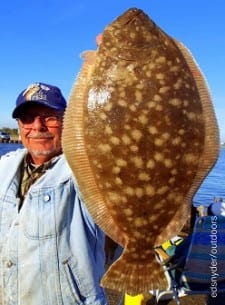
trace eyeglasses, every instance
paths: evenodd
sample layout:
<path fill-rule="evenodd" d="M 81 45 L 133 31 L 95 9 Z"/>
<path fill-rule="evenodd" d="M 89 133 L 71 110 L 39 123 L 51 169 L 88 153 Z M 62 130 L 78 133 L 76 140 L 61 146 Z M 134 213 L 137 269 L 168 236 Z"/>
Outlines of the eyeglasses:
<path fill-rule="evenodd" d="M 47 127 L 58 127 L 61 125 L 62 119 L 62 115 L 38 115 L 28 114 L 26 115 L 22 115 L 18 118 L 17 119 L 21 124 L 23 128 L 31 128 L 36 118 L 39 118 L 42 124 L 43 124 Z"/>

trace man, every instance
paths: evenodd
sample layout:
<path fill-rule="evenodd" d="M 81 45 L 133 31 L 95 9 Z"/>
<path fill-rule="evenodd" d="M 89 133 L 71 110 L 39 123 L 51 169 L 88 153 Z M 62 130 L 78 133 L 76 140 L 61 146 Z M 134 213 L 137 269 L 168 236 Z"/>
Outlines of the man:
<path fill-rule="evenodd" d="M 104 233 L 96 226 L 78 195 L 78 191 L 70 169 L 62 153 L 61 138 L 63 115 L 66 106 L 66 102 L 59 88 L 43 83 L 35 83 L 30 86 L 19 95 L 12 116 L 17 119 L 22 142 L 25 148 L 10 153 L 2 157 L 0 161 L 0 305 L 82 305 L 100 305 L 107 304 L 105 294 L 99 283 L 104 271 Z"/>

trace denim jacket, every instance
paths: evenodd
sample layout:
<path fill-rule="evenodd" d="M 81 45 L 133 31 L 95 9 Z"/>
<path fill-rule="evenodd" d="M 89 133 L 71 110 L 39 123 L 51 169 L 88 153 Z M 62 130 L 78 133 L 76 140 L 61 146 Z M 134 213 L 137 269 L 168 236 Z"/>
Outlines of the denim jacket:
<path fill-rule="evenodd" d="M 107 304 L 105 294 L 99 283 L 104 271 L 104 234 L 93 221 L 83 203 L 79 198 L 72 173 L 63 155 L 59 156 L 55 165 L 50 169 L 30 187 L 21 208 L 18 212 L 18 205 L 19 199 L 17 195 L 20 179 L 20 171 L 19 167 L 26 153 L 26 149 L 20 149 L 2 157 L 0 161 L 0 305 L 103 305 Z"/>

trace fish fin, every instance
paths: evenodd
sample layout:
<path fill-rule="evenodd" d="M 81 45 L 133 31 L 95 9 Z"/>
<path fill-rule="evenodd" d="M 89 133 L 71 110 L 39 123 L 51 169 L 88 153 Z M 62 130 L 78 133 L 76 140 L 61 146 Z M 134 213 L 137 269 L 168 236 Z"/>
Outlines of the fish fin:
<path fill-rule="evenodd" d="M 161 233 L 156 238 L 155 243 L 155 247 L 159 246 L 165 242 L 165 241 L 170 239 L 177 235 L 179 235 L 185 224 L 187 222 L 190 215 L 191 207 L 191 202 L 190 200 L 187 202 L 183 202 L 178 210 L 175 214 L 175 215 Z"/>
<path fill-rule="evenodd" d="M 132 296 L 151 290 L 156 289 L 166 289 L 168 285 L 162 266 L 157 262 L 154 251 L 153 249 L 151 253 L 148 253 L 148 260 L 142 260 L 141 255 L 134 260 L 133 261 L 133 257 L 134 253 L 128 251 L 128 247 L 126 247 L 123 252 L 121 256 L 112 264 L 104 275 L 101 281 L 101 285 L 105 288 L 115 290 L 120 292 L 127 293 Z"/>
<path fill-rule="evenodd" d="M 195 80 L 198 90 L 202 105 L 205 125 L 205 146 L 198 172 L 196 179 L 195 178 L 198 188 L 202 182 L 202 179 L 205 178 L 208 173 L 212 168 L 217 160 L 219 153 L 220 149 L 219 132 L 216 116 L 214 111 L 213 104 L 210 92 L 207 82 L 203 74 L 191 53 L 190 52 L 187 47 L 180 42 L 173 40 L 182 53 L 191 72 Z"/>
<path fill-rule="evenodd" d="M 120 245 L 125 245 L 125 237 L 114 221 L 109 212 L 100 193 L 96 184 L 86 151 L 86 145 L 83 131 L 84 103 L 87 99 L 88 90 L 87 89 L 87 85 L 91 77 L 94 64 L 88 59 L 83 62 L 82 68 L 71 91 L 67 108 L 63 120 L 62 143 L 63 151 L 76 180 L 79 181 L 79 189 L 81 197 L 84 201 L 90 213 L 95 221 L 103 230 L 107 235 Z M 87 56 L 92 55 L 88 53 Z"/>
<path fill-rule="evenodd" d="M 203 110 L 203 114 L 205 125 L 205 139 L 203 152 L 200 158 L 197 172 L 192 184 L 188 192 L 185 197 L 183 202 L 175 215 L 168 225 L 161 233 L 156 239 L 155 245 L 160 245 L 166 240 L 171 238 L 176 235 L 179 234 L 185 224 L 190 216 L 191 212 L 192 199 L 195 194 L 208 174 L 215 164 L 218 158 L 220 148 L 219 141 L 219 131 L 211 97 L 207 83 L 204 76 L 194 58 L 186 46 L 185 46 L 180 42 L 174 40 L 174 42 L 177 46 L 181 52 L 194 78 L 200 97 Z"/>

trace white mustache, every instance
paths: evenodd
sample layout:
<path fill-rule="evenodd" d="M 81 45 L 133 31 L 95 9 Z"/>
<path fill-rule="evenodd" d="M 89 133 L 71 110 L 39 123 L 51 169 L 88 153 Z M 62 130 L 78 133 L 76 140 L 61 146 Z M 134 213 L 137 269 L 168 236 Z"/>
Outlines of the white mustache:
<path fill-rule="evenodd" d="M 45 132 L 39 132 L 37 133 L 30 133 L 28 136 L 27 134 L 27 138 L 37 139 L 41 139 L 45 138 L 43 139 L 53 138 L 53 135 L 51 133 Z"/>

